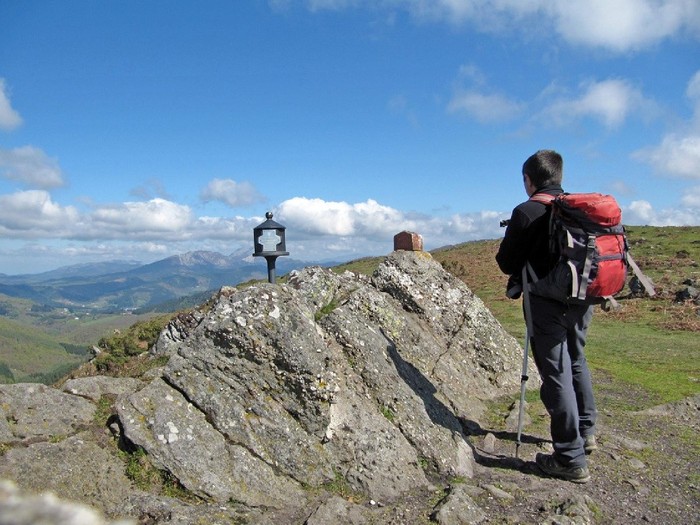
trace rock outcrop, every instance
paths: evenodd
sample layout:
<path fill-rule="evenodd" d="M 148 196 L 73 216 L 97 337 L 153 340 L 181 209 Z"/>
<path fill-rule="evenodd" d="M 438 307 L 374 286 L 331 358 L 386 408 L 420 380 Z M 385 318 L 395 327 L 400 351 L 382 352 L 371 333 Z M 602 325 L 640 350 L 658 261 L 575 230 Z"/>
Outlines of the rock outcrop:
<path fill-rule="evenodd" d="M 187 523 L 204 515 L 211 524 L 244 518 L 249 523 L 324 523 L 338 512 L 360 524 L 370 510 L 356 503 L 371 501 L 378 509 L 429 491 L 436 480 L 472 476 L 474 456 L 464 430 L 466 423 L 479 420 L 485 401 L 518 390 L 522 350 L 472 292 L 424 252 L 393 251 L 370 278 L 348 272 L 341 274 L 315 266 L 291 273 L 287 284 L 221 289 L 209 309 L 179 316 L 164 330 L 150 355 L 167 363 L 138 379 L 84 378 L 69 380 L 61 391 L 38 385 L 0 385 L 0 441 L 6 452 L 0 459 L 0 478 L 12 480 L 24 490 L 39 492 L 49 490 L 65 498 L 92 505 L 111 518 L 149 519 L 149 523 Z M 122 457 L 137 450 L 189 498 L 167 497 L 135 482 Z M 113 399 L 113 415 L 101 429 L 95 425 L 97 406 Z"/>

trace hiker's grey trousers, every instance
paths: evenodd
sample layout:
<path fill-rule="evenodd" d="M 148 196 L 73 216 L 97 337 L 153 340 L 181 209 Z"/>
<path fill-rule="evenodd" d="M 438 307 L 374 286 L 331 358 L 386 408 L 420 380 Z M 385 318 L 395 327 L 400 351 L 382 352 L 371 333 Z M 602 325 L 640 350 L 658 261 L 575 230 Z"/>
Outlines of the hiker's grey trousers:
<path fill-rule="evenodd" d="M 542 380 L 540 393 L 541 399 L 551 418 L 551 433 L 555 458 L 562 464 L 568 466 L 586 466 L 586 459 L 583 445 L 585 437 L 594 433 L 597 414 L 589 369 L 584 352 L 587 330 L 593 314 L 593 307 L 586 305 L 569 305 L 531 294 L 530 299 L 532 315 L 532 344 L 534 359 Z"/>

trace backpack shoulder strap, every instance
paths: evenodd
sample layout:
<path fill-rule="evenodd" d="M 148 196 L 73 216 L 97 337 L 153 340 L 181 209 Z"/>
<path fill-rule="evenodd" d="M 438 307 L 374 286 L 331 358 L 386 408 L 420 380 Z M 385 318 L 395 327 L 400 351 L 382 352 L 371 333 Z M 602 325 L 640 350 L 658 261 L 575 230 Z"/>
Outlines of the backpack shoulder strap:
<path fill-rule="evenodd" d="M 642 272 L 628 251 L 626 255 L 627 262 L 632 269 L 634 274 L 635 274 L 649 296 L 652 297 L 656 295 L 656 293 L 652 283 Z"/>
<path fill-rule="evenodd" d="M 542 204 L 549 205 L 555 200 L 556 196 L 544 193 L 537 193 L 530 196 L 529 200 L 542 203 Z"/>

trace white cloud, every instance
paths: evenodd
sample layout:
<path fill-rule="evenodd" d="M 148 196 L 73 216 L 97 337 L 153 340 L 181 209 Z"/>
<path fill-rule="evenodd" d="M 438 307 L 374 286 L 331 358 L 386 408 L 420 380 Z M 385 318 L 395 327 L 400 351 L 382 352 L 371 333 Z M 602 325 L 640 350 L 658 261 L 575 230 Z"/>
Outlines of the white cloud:
<path fill-rule="evenodd" d="M 538 98 L 547 104 L 537 117 L 538 121 L 557 126 L 565 126 L 584 118 L 596 119 L 609 129 L 619 128 L 632 115 L 643 118 L 656 114 L 657 108 L 654 102 L 645 98 L 640 90 L 621 79 L 609 79 L 600 81 L 589 81 L 580 85 L 575 95 L 570 94 L 560 86 L 553 84 L 546 87 Z M 461 66 L 453 96 L 446 107 L 449 112 L 468 115 L 483 123 L 503 121 L 517 117 L 523 112 L 525 105 L 489 88 L 483 74 L 473 66 Z M 462 86 L 463 82 L 472 86 Z"/>
<path fill-rule="evenodd" d="M 453 96 L 448 105 L 448 111 L 452 113 L 464 113 L 483 123 L 502 121 L 508 120 L 513 118 L 520 114 L 522 107 L 520 104 L 509 99 L 503 95 L 493 93 L 485 94 L 474 91 L 460 91 Z"/>
<path fill-rule="evenodd" d="M 166 243 L 117 241 L 107 242 L 30 242 L 22 244 L 18 241 L 4 243 L 0 249 L 0 264 L 4 272 L 12 274 L 25 274 L 36 273 L 55 269 L 64 266 L 83 263 L 92 263 L 100 261 L 129 261 L 147 263 L 173 255 L 173 243 Z"/>
<path fill-rule="evenodd" d="M 595 47 L 600 47 L 619 52 L 642 49 L 687 30 L 696 34 L 700 26 L 700 3 L 694 0 L 617 0 L 613 2 L 609 0 L 589 0 L 582 3 L 568 0 L 542 3 L 546 10 L 552 15 L 558 32 L 569 42 Z"/>
<path fill-rule="evenodd" d="M 608 128 L 616 128 L 622 125 L 630 114 L 640 112 L 644 114 L 653 110 L 653 103 L 645 99 L 640 91 L 634 88 L 622 79 L 610 79 L 597 82 L 590 82 L 581 86 L 581 94 L 576 97 L 560 97 L 546 107 L 541 116 L 542 119 L 558 125 L 566 125 L 577 119 L 589 117 L 599 120 Z"/>
<path fill-rule="evenodd" d="M 240 248 L 240 243 L 252 245 L 252 229 L 263 221 L 263 217 L 196 217 L 188 206 L 157 198 L 147 201 L 95 206 L 92 210 L 82 213 L 72 206 L 65 207 L 55 203 L 47 192 L 38 189 L 0 196 L 0 233 L 9 238 L 30 240 L 44 238 L 53 241 L 97 241 L 101 243 L 127 242 L 162 244 L 187 243 L 202 246 L 206 244 L 217 246 L 220 251 Z M 404 230 L 413 231 L 423 235 L 426 243 L 433 247 L 500 235 L 497 212 L 488 211 L 441 218 L 398 210 L 372 200 L 356 203 L 338 202 L 298 197 L 281 202 L 274 217 L 287 227 L 288 237 L 314 249 L 308 257 L 318 257 L 318 253 L 328 250 L 365 255 L 390 251 L 394 235 Z M 304 258 L 299 252 L 295 257 Z"/>
<path fill-rule="evenodd" d="M 629 225 L 671 226 L 697 225 L 698 209 L 693 207 L 665 209 L 658 211 L 653 208 L 652 204 L 647 201 L 641 200 L 639 201 L 634 201 L 628 206 L 623 208 L 623 223 Z"/>
<path fill-rule="evenodd" d="M 203 241 L 208 239 L 227 242 L 245 240 L 250 240 L 252 246 L 253 229 L 265 219 L 257 217 L 247 218 L 238 216 L 233 218 L 211 217 L 198 217 L 191 227 L 192 235 L 192 239 L 199 239 Z"/>
<path fill-rule="evenodd" d="M 46 191 L 38 190 L 30 190 L 0 196 L 0 231 L 5 237 L 36 238 L 66 235 L 72 224 L 77 224 L 79 217 L 78 211 L 71 206 L 63 207 L 53 202 L 50 195 Z"/>
<path fill-rule="evenodd" d="M 188 230 L 194 219 L 193 213 L 189 207 L 159 198 L 155 198 L 145 202 L 127 202 L 116 205 L 103 206 L 95 210 L 85 219 L 90 226 L 86 234 L 93 238 L 124 238 L 128 236 L 143 239 L 178 237 L 188 234 Z"/>
<path fill-rule="evenodd" d="M 566 41 L 571 43 L 618 52 L 643 49 L 664 40 L 686 32 L 697 38 L 700 31 L 700 4 L 695 0 L 590 0 L 583 2 L 563 0 L 449 0 L 405 0 L 415 15 L 441 19 L 454 23 L 472 22 L 475 27 L 488 31 L 502 31 L 517 28 L 537 27 L 541 31 L 546 32 L 548 25 Z"/>
<path fill-rule="evenodd" d="M 696 113 L 700 108 L 700 71 L 697 71 L 688 83 L 686 90 L 686 96 L 692 101 L 696 104 Z"/>
<path fill-rule="evenodd" d="M 617 195 L 628 196 L 634 195 L 636 192 L 635 188 L 627 181 L 621 180 L 613 180 L 609 185 L 610 189 L 613 193 Z"/>
<path fill-rule="evenodd" d="M 10 100 L 7 91 L 4 78 L 0 78 L 0 129 L 8 130 L 12 130 L 21 125 L 22 123 L 22 119 L 18 112 L 12 108 Z"/>
<path fill-rule="evenodd" d="M 312 12 L 327 9 L 339 10 L 346 8 L 363 6 L 373 10 L 403 10 L 408 12 L 417 20 L 424 23 L 442 22 L 457 26 L 468 24 L 480 31 L 496 33 L 522 31 L 529 38 L 536 34 L 558 33 L 565 41 L 573 44 L 605 49 L 619 53 L 647 48 L 663 40 L 687 33 L 696 39 L 700 31 L 700 2 L 694 0 L 589 0 L 580 2 L 568 0 L 336 0 L 308 0 L 307 5 Z"/>
<path fill-rule="evenodd" d="M 415 0 L 413 1 L 399 1 L 395 3 L 398 5 L 405 4 L 414 17 L 423 20 L 436 21 L 443 20 L 453 24 L 458 24 L 470 19 L 478 19 L 478 15 L 479 9 L 484 7 L 482 0 L 467 1 L 451 0 Z"/>
<path fill-rule="evenodd" d="M 0 234 L 11 242 L 44 240 L 41 244 L 30 244 L 11 253 L 6 242 L 0 253 L 0 260 L 5 261 L 3 271 L 16 259 L 23 260 L 42 249 L 43 266 L 36 271 L 87 260 L 124 258 L 151 261 L 192 250 L 210 250 L 228 253 L 252 248 L 252 229 L 263 221 L 263 217 L 195 217 L 190 207 L 161 199 L 101 206 L 82 214 L 70 206 L 65 207 L 53 202 L 46 191 L 34 190 L 0 196 Z M 274 217 L 286 227 L 287 250 L 294 259 L 312 261 L 342 261 L 364 256 L 388 254 L 393 248 L 393 236 L 404 230 L 420 233 L 426 250 L 478 239 L 499 238 L 503 232 L 498 220 L 507 217 L 506 212 L 486 211 L 440 217 L 401 211 L 373 200 L 357 203 L 338 202 L 298 197 L 281 202 Z M 700 186 L 683 197 L 683 208 L 656 211 L 648 201 L 635 201 L 623 210 L 624 224 L 679 225 L 697 224 Z M 21 273 L 30 267 L 16 262 Z"/>
<path fill-rule="evenodd" d="M 645 225 L 649 225 L 653 219 L 654 213 L 651 203 L 647 201 L 633 201 L 629 206 L 623 208 L 623 222 L 627 224 Z"/>
<path fill-rule="evenodd" d="M 682 204 L 687 207 L 696 209 L 696 217 L 700 210 L 700 186 L 695 186 L 686 191 L 681 200 Z"/>
<path fill-rule="evenodd" d="M 674 134 L 665 136 L 660 145 L 635 152 L 633 158 L 646 162 L 652 165 L 657 172 L 667 175 L 693 179 L 700 179 L 700 135 L 681 136 Z"/>
<path fill-rule="evenodd" d="M 499 229 L 499 219 L 503 214 L 492 211 L 482 211 L 480 212 L 460 215 L 456 214 L 451 216 L 450 220 L 445 223 L 440 229 L 441 235 L 447 242 L 451 237 L 455 243 L 454 237 L 459 237 L 464 236 L 466 240 L 471 240 L 498 237 L 502 233 Z"/>
<path fill-rule="evenodd" d="M 266 200 L 255 188 L 250 182 L 243 182 L 239 183 L 230 179 L 217 179 L 212 180 L 200 193 L 200 199 L 205 202 L 218 201 L 223 203 L 231 207 L 240 207 L 262 202 Z"/>
<path fill-rule="evenodd" d="M 423 236 L 425 244 L 434 248 L 446 244 L 452 244 L 481 238 L 498 237 L 501 233 L 498 222 L 500 216 L 499 212 L 485 211 L 468 214 L 455 214 L 446 218 L 441 218 L 420 214 L 401 211 L 378 203 L 372 199 L 361 203 L 331 202 L 315 199 L 297 197 L 283 202 L 279 207 L 277 217 L 287 227 L 288 235 L 292 234 L 306 240 L 318 240 L 335 238 L 332 242 L 337 243 L 339 238 L 343 238 L 346 246 L 354 244 L 361 246 L 373 242 L 386 248 L 393 240 L 393 236 L 404 230 L 416 232 Z"/>
<path fill-rule="evenodd" d="M 48 157 L 42 150 L 31 146 L 24 146 L 8 150 L 0 148 L 0 175 L 8 179 L 19 181 L 30 187 L 45 189 L 58 187 L 64 184 L 61 171 L 56 160 Z"/>
<path fill-rule="evenodd" d="M 253 228 L 261 222 L 260 218 L 249 218 L 197 217 L 188 206 L 158 198 L 143 202 L 127 202 L 116 204 L 93 205 L 91 210 L 82 213 L 73 206 L 64 207 L 54 202 L 48 192 L 41 190 L 30 190 L 0 196 L 0 235 L 7 238 L 20 239 L 45 239 L 53 241 L 103 241 L 109 243 L 120 241 L 150 243 L 159 246 L 163 244 L 194 242 L 201 246 L 207 242 L 228 243 L 251 239 Z"/>
<path fill-rule="evenodd" d="M 371 199 L 360 203 L 335 202 L 298 197 L 283 202 L 276 211 L 275 218 L 286 227 L 287 249 L 294 258 L 305 260 L 344 260 L 371 255 L 383 255 L 393 250 L 393 236 L 402 231 L 413 231 L 423 236 L 425 250 L 429 250 L 444 246 L 479 239 L 500 237 L 503 232 L 499 225 L 499 218 L 506 218 L 508 214 L 491 211 L 452 215 L 448 217 L 438 217 L 398 210 L 381 204 Z"/>
<path fill-rule="evenodd" d="M 65 261 L 66 259 L 75 260 L 89 259 L 118 260 L 142 260 L 143 258 L 162 257 L 168 256 L 170 248 L 169 244 L 152 242 L 98 242 L 96 243 L 72 243 L 60 246 L 51 246 L 44 243 L 29 244 L 24 247 L 24 253 L 29 253 L 37 257 L 51 257 L 61 262 L 61 258 Z"/>
<path fill-rule="evenodd" d="M 143 199 L 149 199 L 155 197 L 161 197 L 166 199 L 170 198 L 168 193 L 163 183 L 158 178 L 150 178 L 142 184 L 131 189 L 129 193 L 135 197 Z"/>
<path fill-rule="evenodd" d="M 482 123 L 505 121 L 520 115 L 524 105 L 510 99 L 506 96 L 496 92 L 488 87 L 486 77 L 477 66 L 468 64 L 460 67 L 453 95 L 447 106 L 447 112 L 455 114 L 463 114 L 471 117 Z"/>
<path fill-rule="evenodd" d="M 326 201 L 316 198 L 312 199 L 301 197 L 296 197 L 280 203 L 278 216 L 288 222 L 287 227 L 292 227 L 307 234 L 314 235 L 354 236 L 361 234 L 366 224 L 371 221 L 373 213 L 382 215 L 376 217 L 378 227 L 388 227 L 386 219 L 394 222 L 397 212 L 388 207 L 384 207 L 372 200 L 358 204 L 350 204 L 343 202 Z"/>
<path fill-rule="evenodd" d="M 659 145 L 640 149 L 632 154 L 632 158 L 649 164 L 659 173 L 663 175 L 692 179 L 700 179 L 700 70 L 691 78 L 686 89 L 686 94 L 693 106 L 693 115 L 685 129 L 666 134 Z"/>

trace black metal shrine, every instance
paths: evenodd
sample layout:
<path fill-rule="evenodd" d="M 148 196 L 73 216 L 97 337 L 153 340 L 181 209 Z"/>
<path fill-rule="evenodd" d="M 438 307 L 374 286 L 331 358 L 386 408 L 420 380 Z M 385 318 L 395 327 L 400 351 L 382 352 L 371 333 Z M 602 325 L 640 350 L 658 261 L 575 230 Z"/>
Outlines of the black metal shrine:
<path fill-rule="evenodd" d="M 272 212 L 266 212 L 266 221 L 255 227 L 253 231 L 254 241 L 254 251 L 253 256 L 260 256 L 265 258 L 267 262 L 269 283 L 275 284 L 275 264 L 277 257 L 290 255 L 286 250 L 285 237 L 285 227 L 278 223 L 272 220 L 273 215 Z"/>

